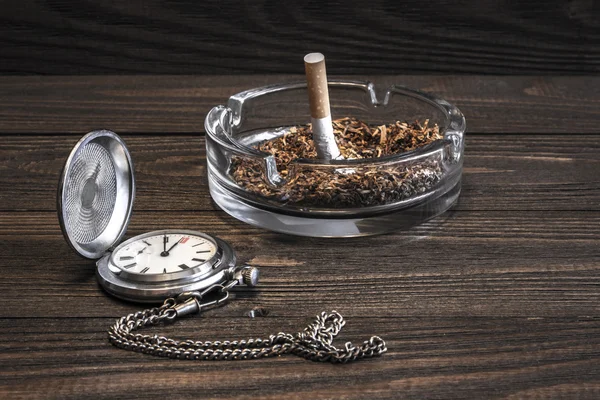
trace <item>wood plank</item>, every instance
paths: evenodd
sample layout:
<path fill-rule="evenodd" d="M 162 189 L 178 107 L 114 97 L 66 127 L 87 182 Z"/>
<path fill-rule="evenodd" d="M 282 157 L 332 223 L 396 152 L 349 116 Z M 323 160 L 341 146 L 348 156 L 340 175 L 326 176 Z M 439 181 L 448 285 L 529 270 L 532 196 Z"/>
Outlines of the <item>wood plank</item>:
<path fill-rule="evenodd" d="M 166 393 L 175 398 L 394 398 L 429 398 L 600 398 L 600 283 L 600 207 L 598 111 L 583 107 L 582 134 L 565 128 L 568 118 L 545 130 L 566 133 L 561 135 L 507 134 L 504 129 L 468 135 L 463 193 L 455 210 L 413 229 L 377 237 L 337 240 L 290 237 L 248 226 L 213 208 L 207 191 L 203 136 L 148 130 L 124 135 L 136 165 L 139 192 L 128 236 L 156 229 L 179 227 L 207 231 L 232 243 L 240 260 L 261 267 L 262 279 L 257 289 L 239 289 L 237 299 L 228 305 L 150 332 L 202 340 L 265 336 L 278 331 L 298 332 L 319 312 L 337 309 L 349 320 L 337 343 L 359 342 L 376 333 L 386 339 L 390 351 L 381 358 L 344 366 L 321 365 L 290 357 L 242 363 L 210 363 L 176 362 L 118 350 L 106 342 L 106 328 L 118 317 L 142 307 L 107 296 L 96 284 L 93 263 L 75 256 L 61 236 L 54 210 L 55 187 L 62 163 L 81 132 L 69 131 L 59 135 L 4 135 L 0 141 L 0 288 L 3 295 L 0 319 L 0 398 L 164 398 Z M 596 92 L 595 79 L 564 86 L 569 100 L 545 91 L 531 110 L 556 107 L 552 115 L 540 113 L 535 121 L 551 123 L 561 117 L 560 104 L 571 104 Z M 89 122 L 93 105 L 104 104 L 96 99 L 82 106 L 83 112 L 59 111 L 55 127 L 68 125 L 67 116 Z M 166 123 L 140 110 L 140 121 L 156 128 Z M 256 306 L 269 310 L 268 317 L 250 319 L 244 314 Z M 29 87 L 66 88 L 65 82 L 49 80 Z M 13 109 L 19 112 L 34 104 L 34 95 Z M 527 103 L 510 103 L 526 118 Z M 41 126 L 43 105 L 30 114 Z M 190 99 L 184 81 L 182 106 Z M 75 79 L 73 85 L 83 94 L 85 85 Z M 122 103 L 125 116 L 135 103 Z M 500 124 L 503 120 L 496 114 L 489 124 Z M 161 114 L 159 101 L 148 105 Z M 153 93 L 149 82 L 141 92 Z M 480 107 L 481 122 L 488 111 Z M 65 95 L 65 104 L 76 105 Z M 6 122 L 0 115 L 0 131 Z"/>
<path fill-rule="evenodd" d="M 275 317 L 315 315 L 321 311 L 335 309 L 348 316 L 473 317 L 509 317 L 536 318 L 598 315 L 600 295 L 600 255 L 597 250 L 600 243 L 600 212 L 456 212 L 409 230 L 381 236 L 340 240 L 291 237 L 251 227 L 219 212 L 142 212 L 135 214 L 128 232 L 130 236 L 157 229 L 178 228 L 202 230 L 225 239 L 236 249 L 240 262 L 248 262 L 261 268 L 263 281 L 256 289 L 241 289 L 237 300 L 217 312 L 228 317 L 240 316 L 253 307 L 264 307 Z M 2 278 L 0 289 L 4 295 L 0 316 L 13 318 L 36 317 L 117 317 L 141 307 L 110 298 L 101 291 L 94 276 L 94 263 L 77 257 L 63 240 L 55 215 L 49 212 L 23 213 L 0 213 L 0 239 L 2 256 Z"/>
<path fill-rule="evenodd" d="M 300 75 L 233 75 L 227 76 L 129 76 L 0 77 L 0 133 L 40 134 L 55 133 L 81 135 L 93 129 L 106 128 L 119 132 L 146 133 L 202 133 L 205 114 L 214 106 L 226 103 L 228 97 L 238 92 L 263 85 L 305 79 Z M 599 133 L 600 109 L 600 76 L 579 77 L 457 76 L 426 76 L 420 75 L 362 76 L 350 79 L 371 80 L 382 90 L 393 84 L 400 84 L 432 93 L 457 105 L 466 116 L 469 133 Z M 341 77 L 331 73 L 330 78 Z"/>
<path fill-rule="evenodd" d="M 456 210 L 555 210 L 600 210 L 600 135 L 571 135 L 568 140 L 561 136 L 527 135 L 467 135 L 467 146 L 462 193 Z M 200 211 L 216 209 L 209 196 L 206 176 L 205 141 L 201 136 L 123 135 L 129 147 L 135 166 L 137 185 L 135 212 L 150 210 L 174 209 Z M 63 136 L 5 136 L 0 143 L 0 210 L 56 210 L 55 198 L 60 171 L 72 147 L 79 137 Z"/>
<path fill-rule="evenodd" d="M 0 320 L 0 357 L 3 367 L 0 371 L 0 393 L 6 398 L 49 398 L 94 398 L 163 399 L 166 393 L 173 398 L 204 398 L 331 399 L 396 399 L 400 392 L 403 398 L 489 398 L 492 392 L 496 398 L 595 398 L 598 394 L 600 371 L 598 347 L 600 343 L 600 320 L 593 318 L 464 318 L 438 317 L 432 318 L 373 317 L 349 319 L 340 336 L 339 347 L 347 340 L 358 344 L 374 332 L 386 339 L 389 351 L 381 357 L 344 366 L 308 362 L 292 356 L 246 362 L 200 362 L 167 360 L 113 348 L 106 340 L 106 328 L 111 320 L 98 318 L 73 318 Z M 199 340 L 264 336 L 276 331 L 297 332 L 309 322 L 311 318 L 215 318 L 211 316 L 183 319 L 175 324 L 147 331 L 178 337 L 193 337 Z"/>
<path fill-rule="evenodd" d="M 334 74 L 437 73 L 521 74 L 592 74 L 600 71 L 600 50 L 598 46 L 598 14 L 593 2 L 578 0 L 569 2 L 532 0 L 500 4 L 491 0 L 462 2 L 460 6 L 448 1 L 425 2 L 411 1 L 391 4 L 384 1 L 361 1 L 325 6 L 318 2 L 281 4 L 270 2 L 242 2 L 227 0 L 212 4 L 199 4 L 193 1 L 162 2 L 157 0 L 117 2 L 107 0 L 81 4 L 76 7 L 64 0 L 48 3 L 25 0 L 3 10 L 0 27 L 0 45 L 3 50 L 0 74 L 112 74 L 135 73 L 176 74 L 302 73 L 301 56 L 317 49 L 327 54 L 329 67 Z"/>

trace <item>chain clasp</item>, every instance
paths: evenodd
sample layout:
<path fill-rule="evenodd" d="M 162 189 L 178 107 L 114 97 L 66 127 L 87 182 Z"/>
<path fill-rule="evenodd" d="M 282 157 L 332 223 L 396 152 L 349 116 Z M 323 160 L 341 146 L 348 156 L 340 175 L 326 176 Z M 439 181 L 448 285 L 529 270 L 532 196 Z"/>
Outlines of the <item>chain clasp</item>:
<path fill-rule="evenodd" d="M 170 299 L 164 302 L 167 309 L 176 311 L 169 318 L 169 320 L 186 315 L 198 313 L 211 308 L 219 306 L 224 303 L 233 295 L 229 291 L 238 284 L 244 284 L 250 287 L 254 286 L 258 283 L 259 273 L 257 268 L 246 265 L 242 267 L 232 267 L 228 272 L 229 275 L 228 280 L 225 284 L 215 284 L 207 288 L 201 292 L 195 291 L 184 292 L 177 296 L 176 300 Z M 211 301 L 202 301 L 207 296 L 211 296 Z"/>
<path fill-rule="evenodd" d="M 216 307 L 226 302 L 230 297 L 229 288 L 226 287 L 220 284 L 216 284 L 209 287 L 201 292 L 194 291 L 181 293 L 177 298 L 177 303 L 172 307 L 176 312 L 177 318 L 185 315 L 198 313 L 211 308 Z M 217 297 L 209 301 L 203 301 L 204 296 L 215 294 Z"/>

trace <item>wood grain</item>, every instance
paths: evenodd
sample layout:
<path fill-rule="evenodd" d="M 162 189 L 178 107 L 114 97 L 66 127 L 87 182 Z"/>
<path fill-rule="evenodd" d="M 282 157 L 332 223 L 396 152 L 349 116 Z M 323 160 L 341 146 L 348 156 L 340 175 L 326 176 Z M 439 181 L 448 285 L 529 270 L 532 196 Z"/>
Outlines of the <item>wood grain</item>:
<path fill-rule="evenodd" d="M 304 80 L 303 75 L 234 75 L 230 76 L 160 76 L 0 77 L 0 134 L 14 133 L 25 134 L 71 134 L 80 135 L 95 129 L 105 128 L 121 133 L 200 133 L 204 131 L 204 118 L 212 107 L 226 103 L 229 96 L 244 90 L 275 83 Z M 400 84 L 434 94 L 451 102 L 460 108 L 466 118 L 469 133 L 550 133 L 556 134 L 597 133 L 600 119 L 600 77 L 538 77 L 432 76 L 401 75 L 367 76 L 345 78 L 373 81 L 381 92 L 393 84 Z M 330 78 L 342 78 L 330 74 Z"/>
<path fill-rule="evenodd" d="M 117 350 L 106 342 L 106 330 L 115 318 L 141 308 L 104 295 L 95 282 L 93 263 L 74 256 L 61 237 L 54 213 L 0 213 L 3 306 L 0 311 L 0 385 L 0 392 L 11 398 L 45 398 L 49 387 L 56 398 L 77 398 L 81 396 L 151 398 L 164 398 L 165 391 L 182 398 L 195 397 L 200 389 L 205 397 L 232 398 L 394 398 L 401 392 L 408 398 L 437 397 L 449 398 L 498 396 L 558 398 L 595 398 L 599 381 L 600 341 L 598 253 L 600 213 L 525 213 L 455 212 L 442 221 L 433 221 L 412 230 L 373 238 L 328 240 L 283 236 L 256 229 L 214 212 L 144 212 L 135 214 L 129 235 L 169 226 L 204 229 L 231 242 L 241 259 L 260 267 L 264 276 L 258 288 L 238 291 L 237 299 L 225 307 L 149 331 L 181 338 L 224 339 L 263 336 L 280 331 L 299 332 L 319 311 L 337 309 L 349 320 L 338 342 L 360 342 L 375 333 L 388 342 L 389 352 L 379 359 L 343 366 L 314 364 L 290 356 L 241 364 L 177 362 Z M 264 307 L 270 312 L 266 318 L 248 319 L 244 313 L 255 307 Z M 244 378 L 229 380 L 222 378 L 233 374 Z M 443 249 L 446 258 L 431 249 Z"/>
<path fill-rule="evenodd" d="M 393 317 L 389 318 L 350 318 L 341 334 L 341 345 L 347 340 L 360 343 L 373 331 L 387 339 L 389 351 L 380 358 L 344 366 L 313 363 L 289 356 L 268 360 L 241 362 L 199 362 L 166 360 L 120 350 L 109 345 L 106 339 L 106 327 L 113 320 L 97 318 L 63 318 L 39 320 L 20 319 L 3 322 L 0 333 L 0 359 L 5 367 L 0 373 L 0 382 L 10 377 L 11 386 L 0 387 L 0 392 L 8 398 L 54 398 L 71 399 L 85 397 L 104 399 L 119 397 L 138 399 L 164 398 L 165 394 L 182 399 L 202 398 L 331 399 L 390 399 L 399 396 L 410 399 L 435 398 L 594 398 L 598 393 L 600 320 L 590 318 L 454 318 L 450 317 L 422 318 Z M 311 318 L 215 318 L 206 316 L 186 319 L 154 331 L 180 337 L 217 338 L 254 336 L 277 331 L 296 332 L 304 326 Z"/>
<path fill-rule="evenodd" d="M 330 74 L 450 73 L 505 74 L 592 74 L 600 71 L 600 50 L 598 46 L 600 18 L 595 2 L 586 0 L 552 1 L 531 0 L 510 2 L 472 0 L 459 3 L 443 0 L 432 2 L 415 1 L 391 2 L 382 0 L 323 3 L 317 2 L 291 2 L 283 7 L 276 1 L 244 1 L 226 0 L 208 4 L 191 1 L 139 1 L 117 2 L 109 0 L 73 3 L 63 0 L 44 2 L 25 0 L 3 8 L 0 24 L 0 46 L 3 50 L 0 74 L 56 74 L 60 75 L 134 73 L 179 74 L 302 73 L 302 56 L 314 50 L 327 55 Z"/>
<path fill-rule="evenodd" d="M 600 135 L 570 135 L 568 140 L 561 136 L 525 135 L 467 135 L 463 190 L 456 210 L 520 210 L 558 211 L 565 210 L 600 210 Z M 137 183 L 137 194 L 134 211 L 161 210 L 168 204 L 169 209 L 204 211 L 215 209 L 208 192 L 204 137 L 195 135 L 123 135 L 134 161 Z M 79 138 L 74 136 L 4 136 L 0 142 L 0 188 L 0 210 L 55 210 L 57 186 L 60 172 L 71 149 Z"/>
<path fill-rule="evenodd" d="M 275 316 L 301 316 L 335 308 L 350 316 L 508 316 L 512 317 L 593 316 L 599 311 L 600 289 L 598 267 L 600 259 L 597 249 L 600 242 L 600 212 L 455 212 L 412 229 L 378 237 L 331 240 L 287 236 L 252 227 L 223 214 L 212 212 L 141 212 L 134 215 L 127 234 L 131 236 L 149 231 L 174 227 L 204 231 L 228 241 L 236 250 L 241 262 L 248 262 L 262 268 L 263 280 L 258 290 L 241 290 L 241 300 L 219 311 L 219 315 L 238 315 L 254 305 L 265 307 Z M 77 257 L 64 242 L 54 213 L 0 213 L 0 239 L 5 243 L 3 277 L 0 287 L 5 296 L 4 317 L 63 316 L 67 308 L 71 317 L 116 317 L 121 313 L 136 309 L 105 296 L 95 283 L 94 263 Z M 33 276 L 37 281 L 35 285 L 28 284 Z M 440 251 L 448 255 L 440 259 Z"/>
<path fill-rule="evenodd" d="M 285 399 L 599 399 L 600 391 L 600 179 L 599 79 L 586 77 L 406 77 L 415 86 L 440 92 L 463 108 L 469 124 L 462 195 L 454 210 L 414 228 L 382 236 L 336 240 L 293 237 L 255 228 L 232 218 L 211 204 L 206 183 L 204 139 L 201 129 L 204 111 L 242 89 L 280 80 L 280 76 L 230 77 L 28 77 L 0 78 L 0 387 L 2 399 L 163 399 L 168 398 Z M 227 240 L 236 250 L 239 260 L 259 267 L 263 276 L 257 288 L 240 288 L 231 304 L 144 333 L 205 340 L 266 337 L 277 332 L 299 333 L 321 311 L 339 310 L 348 320 L 336 345 L 359 344 L 374 334 L 385 338 L 389 351 L 380 358 L 344 365 L 318 364 L 290 356 L 246 362 L 197 362 L 168 360 L 120 350 L 108 344 L 106 331 L 116 318 L 143 307 L 115 299 L 103 292 L 96 282 L 94 262 L 77 257 L 62 238 L 55 210 L 56 185 L 63 162 L 81 134 L 104 125 L 123 133 L 135 163 L 138 191 L 128 237 L 152 230 L 177 227 L 204 231 Z M 106 9 L 106 2 L 60 11 L 73 24 L 73 14 Z M 258 306 L 269 310 L 267 317 L 247 318 L 246 312 Z M 568 41 L 567 27 L 556 27 L 557 41 Z M 44 9 L 59 10 L 63 2 L 47 2 Z M 522 29 L 531 33 L 544 23 L 538 22 Z M 131 29 L 116 26 L 115 38 Z M 163 10 L 175 9 L 184 3 L 170 2 Z M 120 3 L 110 6 L 117 11 L 129 7 Z M 18 18 L 9 11 L 1 20 Z M 532 57 L 546 54 L 543 45 Z M 575 1 L 566 7 L 585 7 Z M 49 20 L 43 31 L 57 21 Z M 53 42 L 52 37 L 35 40 Z"/>

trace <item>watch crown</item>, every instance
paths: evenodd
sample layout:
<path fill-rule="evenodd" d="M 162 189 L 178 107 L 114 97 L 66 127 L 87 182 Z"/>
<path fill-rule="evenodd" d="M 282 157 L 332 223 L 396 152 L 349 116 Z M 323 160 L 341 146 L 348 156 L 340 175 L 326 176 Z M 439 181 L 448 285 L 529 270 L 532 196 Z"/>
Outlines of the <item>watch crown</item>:
<path fill-rule="evenodd" d="M 258 284 L 259 276 L 259 272 L 258 268 L 248 266 L 243 269 L 241 273 L 242 275 L 242 282 L 246 285 L 250 287 L 254 287 Z"/>

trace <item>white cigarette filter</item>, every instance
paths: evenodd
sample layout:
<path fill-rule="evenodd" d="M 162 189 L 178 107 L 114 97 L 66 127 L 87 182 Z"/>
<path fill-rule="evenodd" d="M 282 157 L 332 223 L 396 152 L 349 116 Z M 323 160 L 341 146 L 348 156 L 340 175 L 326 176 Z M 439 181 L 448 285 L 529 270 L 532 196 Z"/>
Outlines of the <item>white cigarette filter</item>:
<path fill-rule="evenodd" d="M 330 108 L 327 80 L 325 61 L 324 55 L 320 53 L 310 53 L 304 57 L 309 99 L 313 137 L 317 152 L 319 158 L 325 160 L 340 159 L 341 155 L 334 138 Z"/>

